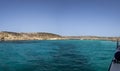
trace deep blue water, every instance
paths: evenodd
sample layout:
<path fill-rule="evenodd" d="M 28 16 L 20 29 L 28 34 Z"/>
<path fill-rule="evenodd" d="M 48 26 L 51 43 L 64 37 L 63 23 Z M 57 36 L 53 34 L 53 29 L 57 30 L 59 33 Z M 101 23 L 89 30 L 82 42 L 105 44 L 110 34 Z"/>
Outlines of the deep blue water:
<path fill-rule="evenodd" d="M 43 40 L 41 41 L 12 41 L 0 42 L 0 71 L 107 71 L 111 62 L 113 56 L 115 51 L 116 43 L 111 41 L 90 40 Z"/>

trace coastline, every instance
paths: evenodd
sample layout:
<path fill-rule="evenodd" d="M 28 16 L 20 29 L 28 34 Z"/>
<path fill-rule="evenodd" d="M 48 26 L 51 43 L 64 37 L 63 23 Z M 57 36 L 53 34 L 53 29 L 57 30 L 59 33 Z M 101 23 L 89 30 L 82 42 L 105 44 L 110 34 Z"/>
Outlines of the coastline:
<path fill-rule="evenodd" d="M 27 40 L 102 40 L 115 41 L 120 40 L 120 37 L 107 37 L 93 36 L 62 36 L 57 34 L 42 32 L 28 33 L 23 33 L 11 32 L 3 31 L 5 32 L 0 32 L 0 41 L 12 41 Z"/>

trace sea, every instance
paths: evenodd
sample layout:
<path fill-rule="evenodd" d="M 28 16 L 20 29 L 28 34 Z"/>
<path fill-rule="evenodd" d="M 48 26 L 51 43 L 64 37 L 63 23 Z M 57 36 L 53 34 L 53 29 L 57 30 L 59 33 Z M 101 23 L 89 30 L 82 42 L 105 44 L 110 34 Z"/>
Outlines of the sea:
<path fill-rule="evenodd" d="M 114 56 L 114 55 L 116 48 L 116 42 L 111 41 L 97 40 L 35 40 L 33 41 L 0 41 L 0 71 L 108 71 L 111 61 Z"/>

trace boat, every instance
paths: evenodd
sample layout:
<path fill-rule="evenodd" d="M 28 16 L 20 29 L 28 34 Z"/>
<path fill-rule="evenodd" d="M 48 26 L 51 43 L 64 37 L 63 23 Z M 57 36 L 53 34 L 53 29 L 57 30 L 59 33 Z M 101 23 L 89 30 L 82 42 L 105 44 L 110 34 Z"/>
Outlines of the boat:
<path fill-rule="evenodd" d="M 117 39 L 117 45 L 116 50 L 114 56 L 112 60 L 108 71 L 120 71 L 120 43 Z"/>

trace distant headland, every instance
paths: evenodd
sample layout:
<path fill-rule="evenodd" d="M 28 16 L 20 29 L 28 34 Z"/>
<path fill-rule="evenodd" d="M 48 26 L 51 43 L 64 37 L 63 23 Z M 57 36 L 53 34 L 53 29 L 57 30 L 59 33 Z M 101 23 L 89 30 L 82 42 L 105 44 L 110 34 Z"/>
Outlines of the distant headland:
<path fill-rule="evenodd" d="M 51 33 L 42 32 L 28 33 L 21 33 L 13 32 L 4 31 L 0 32 L 0 39 L 1 41 L 14 40 L 55 40 L 63 38 L 59 35 Z"/>
<path fill-rule="evenodd" d="M 117 41 L 115 40 L 120 39 L 120 37 L 107 37 L 93 36 L 62 36 L 57 34 L 42 32 L 28 33 L 21 33 L 13 32 L 3 31 L 1 32 L 0 33 L 0 41 L 4 41 L 13 40 L 11 41 L 16 40 L 75 40 L 73 39 L 78 40 L 106 40 Z"/>

